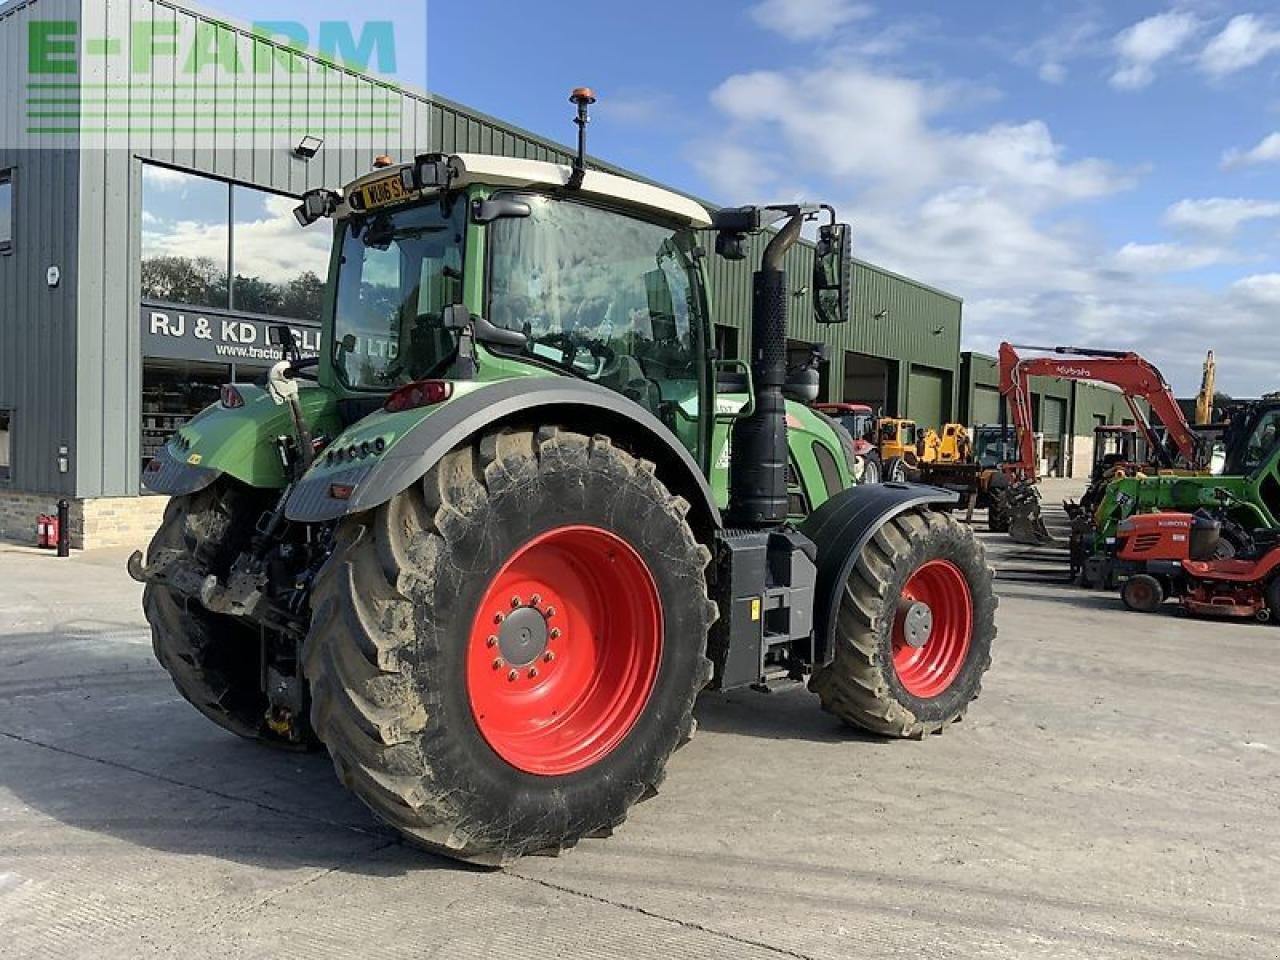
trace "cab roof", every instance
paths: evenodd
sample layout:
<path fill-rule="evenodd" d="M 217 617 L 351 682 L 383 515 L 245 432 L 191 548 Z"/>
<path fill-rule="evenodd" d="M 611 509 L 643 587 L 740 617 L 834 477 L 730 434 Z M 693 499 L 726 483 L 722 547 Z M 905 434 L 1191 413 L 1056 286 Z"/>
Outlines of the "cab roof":
<path fill-rule="evenodd" d="M 452 154 L 447 157 L 454 174 L 453 187 L 464 187 L 473 184 L 520 188 L 548 187 L 566 189 L 573 174 L 571 166 L 541 161 L 476 154 Z M 710 227 L 712 222 L 708 211 L 699 203 L 677 193 L 646 183 L 595 170 L 587 170 L 580 189 L 575 192 L 617 202 L 630 207 L 661 214 L 697 228 Z M 349 184 L 344 193 L 349 197 L 356 190 L 372 182 L 398 175 L 411 164 L 398 164 L 377 169 Z M 351 212 L 345 205 L 338 215 Z"/>

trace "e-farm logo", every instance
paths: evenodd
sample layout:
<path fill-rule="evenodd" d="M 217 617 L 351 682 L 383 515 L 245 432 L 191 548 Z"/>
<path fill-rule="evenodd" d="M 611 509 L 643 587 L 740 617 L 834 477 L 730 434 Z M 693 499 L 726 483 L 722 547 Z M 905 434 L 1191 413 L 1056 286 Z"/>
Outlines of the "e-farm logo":
<path fill-rule="evenodd" d="M 360 134 L 398 134 L 402 125 L 402 101 L 394 87 L 365 80 L 353 74 L 395 74 L 397 67 L 397 25 L 393 20 L 323 21 L 311 26 L 292 20 L 261 21 L 246 30 L 196 16 L 168 20 L 144 19 L 122 25 L 68 20 L 32 20 L 27 27 L 27 134 L 115 138 L 126 135 L 239 135 L 243 134 L 337 136 Z"/>

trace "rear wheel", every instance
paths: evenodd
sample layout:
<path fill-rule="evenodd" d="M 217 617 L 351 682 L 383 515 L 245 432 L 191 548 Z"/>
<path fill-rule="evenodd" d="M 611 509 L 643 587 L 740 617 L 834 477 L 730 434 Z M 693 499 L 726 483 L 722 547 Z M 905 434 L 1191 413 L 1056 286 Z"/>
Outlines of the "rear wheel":
<path fill-rule="evenodd" d="M 1166 598 L 1164 587 L 1159 580 L 1147 574 L 1138 574 L 1129 578 L 1121 587 L 1121 598 L 1126 607 L 1132 611 L 1144 613 L 1153 613 L 1159 610 Z"/>
<path fill-rule="evenodd" d="M 656 791 L 671 753 L 693 734 L 693 698 L 711 677 L 705 639 L 716 610 L 705 590 L 709 551 L 697 542 L 685 518 L 689 505 L 669 492 L 649 465 L 598 437 L 548 429 L 493 433 L 448 455 L 424 480 L 373 512 L 347 520 L 338 532 L 336 551 L 318 579 L 304 665 L 312 686 L 313 724 L 332 755 L 339 776 L 373 811 L 418 844 L 451 857 L 497 866 L 529 853 L 555 852 L 621 824 L 633 804 Z"/>
<path fill-rule="evenodd" d="M 883 462 L 883 473 L 885 482 L 890 482 L 903 483 L 907 481 L 909 472 L 907 465 L 901 458 L 891 458 Z"/>
<path fill-rule="evenodd" d="M 154 655 L 171 677 L 179 693 L 215 724 L 240 736 L 283 747 L 295 747 L 300 744 L 267 725 L 268 699 L 261 686 L 259 638 L 256 629 L 234 618 L 218 615 L 158 584 L 148 584 L 143 595 L 144 611 L 152 631 Z M 236 558 L 249 544 L 262 508 L 252 491 L 223 479 L 202 492 L 170 500 L 163 521 L 147 552 L 151 562 L 163 551 L 180 551 L 208 572 L 224 576 Z M 295 730 L 297 742 L 310 740 L 309 729 Z"/>
<path fill-rule="evenodd" d="M 997 602 L 982 546 L 969 531 L 944 514 L 917 508 L 892 519 L 878 530 L 857 561 L 843 594 L 838 614 L 835 658 L 831 664 L 814 672 L 809 687 L 820 696 L 823 707 L 846 722 L 882 735 L 917 738 L 939 731 L 962 716 L 980 690 L 982 677 L 990 664 Z"/>

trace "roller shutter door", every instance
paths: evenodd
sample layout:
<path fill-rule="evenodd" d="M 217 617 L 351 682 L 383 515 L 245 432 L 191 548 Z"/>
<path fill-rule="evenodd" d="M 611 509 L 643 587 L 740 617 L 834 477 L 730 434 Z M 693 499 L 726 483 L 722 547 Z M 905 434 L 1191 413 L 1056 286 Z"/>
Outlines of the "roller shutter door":
<path fill-rule="evenodd" d="M 910 418 L 915 420 L 922 429 L 937 428 L 946 422 L 949 395 L 946 372 L 931 368 L 912 365 L 910 373 L 908 400 Z"/>
<path fill-rule="evenodd" d="M 971 422 L 969 426 L 1000 423 L 1000 396 L 998 388 L 980 385 L 976 385 L 974 389 Z"/>
<path fill-rule="evenodd" d="M 1067 403 L 1065 399 L 1048 397 L 1044 400 L 1043 429 L 1046 439 L 1058 439 L 1066 433 L 1067 411 Z"/>

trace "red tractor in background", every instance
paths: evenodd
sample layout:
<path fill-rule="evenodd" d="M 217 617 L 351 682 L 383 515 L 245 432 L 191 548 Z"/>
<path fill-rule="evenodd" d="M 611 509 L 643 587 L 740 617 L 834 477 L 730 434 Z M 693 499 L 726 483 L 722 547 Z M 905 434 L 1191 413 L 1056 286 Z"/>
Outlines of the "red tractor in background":
<path fill-rule="evenodd" d="M 846 429 L 853 439 L 853 450 L 857 463 L 861 465 L 862 473 L 857 479 L 860 484 L 877 484 L 884 478 L 878 445 L 873 441 L 876 431 L 876 415 L 869 405 L 838 402 L 834 403 L 816 403 L 812 405 L 813 409 L 836 421 Z"/>
<path fill-rule="evenodd" d="M 1192 513 L 1158 513 L 1133 515 L 1119 524 L 1116 548 L 1116 575 L 1121 584 L 1121 599 L 1130 610 L 1147 613 L 1156 612 L 1168 598 L 1177 598 L 1186 611 L 1197 616 L 1224 618 L 1252 618 L 1260 622 L 1280 620 L 1280 529 L 1259 530 L 1254 533 L 1254 548 L 1249 554 L 1221 559 L 1222 523 L 1206 512 Z"/>

